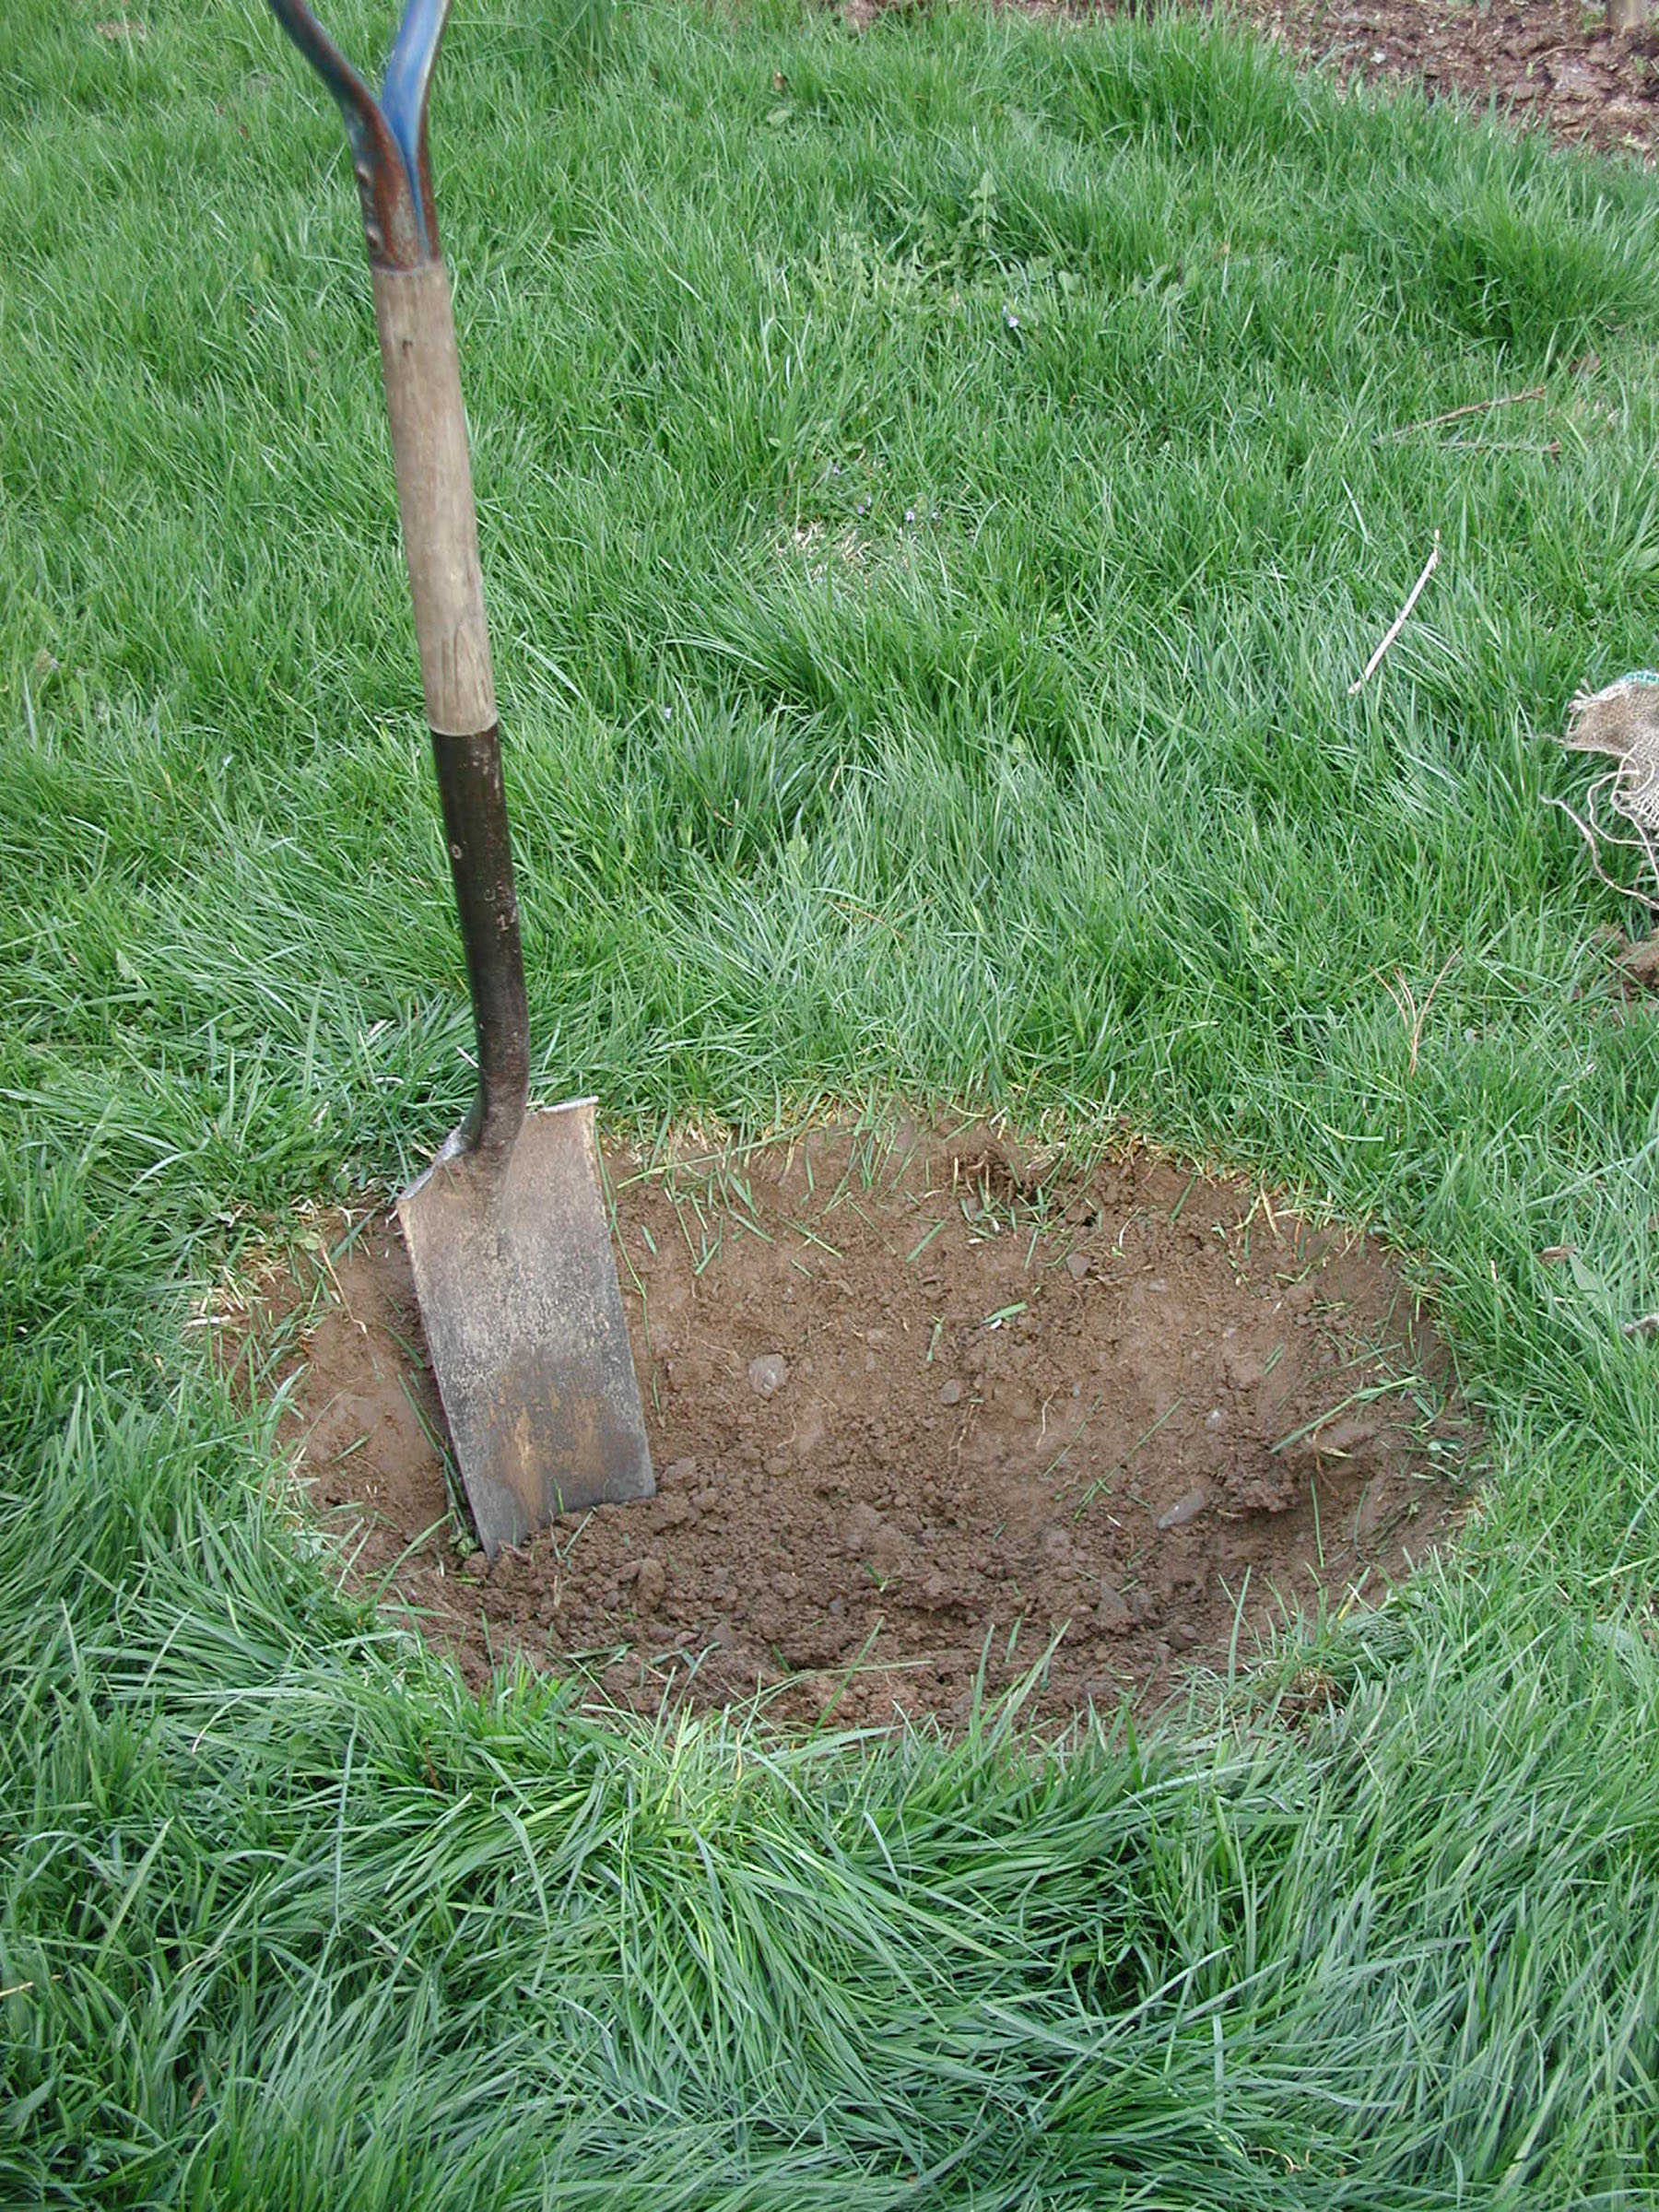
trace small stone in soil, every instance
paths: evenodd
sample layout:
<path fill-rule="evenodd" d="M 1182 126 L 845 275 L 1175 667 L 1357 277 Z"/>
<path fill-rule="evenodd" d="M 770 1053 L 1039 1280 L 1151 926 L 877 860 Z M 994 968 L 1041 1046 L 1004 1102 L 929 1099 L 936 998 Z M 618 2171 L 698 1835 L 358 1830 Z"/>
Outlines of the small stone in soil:
<path fill-rule="evenodd" d="M 952 1378 L 945 1382 L 939 1391 L 939 1399 L 941 1404 L 947 1406 L 953 1406 L 959 1402 L 963 1394 L 963 1385 L 959 1380 Z"/>
<path fill-rule="evenodd" d="M 1206 1493 L 1203 1486 L 1197 1486 L 1184 1493 L 1164 1512 L 1157 1517 L 1156 1526 L 1161 1532 L 1182 1525 L 1195 1518 L 1204 1509 L 1206 1503 Z"/>
<path fill-rule="evenodd" d="M 750 1388 L 761 1397 L 770 1399 L 784 1385 L 788 1376 L 787 1363 L 781 1354 L 772 1353 L 759 1356 L 750 1362 L 747 1372 Z"/>

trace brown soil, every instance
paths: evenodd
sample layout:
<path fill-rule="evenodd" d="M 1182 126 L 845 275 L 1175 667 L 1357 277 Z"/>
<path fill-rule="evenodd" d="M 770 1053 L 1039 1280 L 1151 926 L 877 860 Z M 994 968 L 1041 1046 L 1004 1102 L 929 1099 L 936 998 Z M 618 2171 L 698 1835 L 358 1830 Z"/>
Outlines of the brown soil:
<path fill-rule="evenodd" d="M 1341 76 L 1416 83 L 1433 95 L 1456 94 L 1480 107 L 1493 100 L 1521 124 L 1544 127 L 1557 139 L 1652 156 L 1659 141 L 1659 19 L 1635 34 L 1609 32 L 1605 5 L 1582 5 L 1580 0 L 1532 0 L 1510 6 L 1485 0 L 1232 0 L 1233 11 L 1302 60 L 1330 67 Z M 1157 0 L 1002 0 L 1038 14 L 1077 16 L 1151 13 Z M 911 7 L 917 0 L 842 0 L 841 15 L 850 29 L 861 31 L 889 7 Z M 1208 8 L 1211 0 L 1171 0 L 1171 4 Z"/>
<path fill-rule="evenodd" d="M 1166 1694 L 1189 1662 L 1223 1665 L 1282 1609 L 1380 1591 L 1447 1527 L 1455 1500 L 1439 1472 L 1457 1462 L 1466 1438 L 1443 1409 L 1446 1363 L 1389 1260 L 1358 1233 L 1316 1231 L 1237 1182 L 1213 1182 L 1141 1150 L 1049 1181 L 983 1130 L 871 1138 L 830 1132 L 718 1163 L 645 1174 L 614 1156 L 622 1278 L 660 1490 L 656 1500 L 569 1516 L 527 1548 L 484 1566 L 446 1498 L 441 1413 L 427 1370 L 406 1261 L 394 1224 L 374 1215 L 342 1242 L 339 1220 L 263 1288 L 253 1314 L 223 1335 L 246 1353 L 277 1341 L 264 1379 L 291 1385 L 282 1432 L 315 1510 L 336 1529 L 357 1585 L 383 1589 L 477 1680 L 514 1650 L 553 1667 L 591 1666 L 611 1698 L 653 1711 L 665 1696 L 705 1707 L 764 1693 L 782 1716 L 865 1721 L 969 1712 L 979 1673 L 995 1692 L 1047 1659 L 1032 1706 L 1041 1715 Z"/>
<path fill-rule="evenodd" d="M 1525 5 L 1452 5 L 1445 0 L 1243 0 L 1242 12 L 1270 36 L 1308 58 L 1330 64 L 1344 74 L 1405 79 L 1439 94 L 1457 93 L 1480 106 L 1494 99 L 1519 121 L 1542 125 L 1559 139 L 1651 154 L 1659 138 L 1659 41 L 1650 29 L 1632 36 L 1608 33 L 1605 6 L 1567 0 L 1527 0 Z"/>

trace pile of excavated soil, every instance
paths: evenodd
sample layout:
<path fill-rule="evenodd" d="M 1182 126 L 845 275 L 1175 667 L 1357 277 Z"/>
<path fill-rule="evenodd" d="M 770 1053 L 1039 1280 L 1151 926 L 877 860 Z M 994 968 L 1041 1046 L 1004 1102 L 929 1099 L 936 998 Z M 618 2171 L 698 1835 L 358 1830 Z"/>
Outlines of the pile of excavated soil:
<path fill-rule="evenodd" d="M 1238 1182 L 1212 1181 L 1140 1150 L 1047 1180 L 980 1129 L 880 1140 L 827 1132 L 716 1164 L 642 1174 L 630 1158 L 612 1156 L 621 1277 L 659 1488 L 656 1500 L 566 1516 L 528 1547 L 485 1563 L 455 1510 L 407 1264 L 394 1223 L 375 1215 L 266 1280 L 249 1320 L 224 1337 L 278 1348 L 266 1377 L 289 1385 L 282 1432 L 312 1510 L 336 1535 L 352 1576 L 453 1655 L 475 1682 L 514 1651 L 553 1670 L 589 1669 L 608 1697 L 641 1708 L 766 1699 L 780 1716 L 846 1722 L 968 1713 L 979 1680 L 993 1694 L 1041 1665 L 1034 1713 L 1159 1699 L 1192 1662 L 1224 1665 L 1284 1609 L 1381 1594 L 1447 1527 L 1465 1432 L 1446 1408 L 1447 1362 L 1387 1257 L 1359 1233 L 1313 1230 Z"/>

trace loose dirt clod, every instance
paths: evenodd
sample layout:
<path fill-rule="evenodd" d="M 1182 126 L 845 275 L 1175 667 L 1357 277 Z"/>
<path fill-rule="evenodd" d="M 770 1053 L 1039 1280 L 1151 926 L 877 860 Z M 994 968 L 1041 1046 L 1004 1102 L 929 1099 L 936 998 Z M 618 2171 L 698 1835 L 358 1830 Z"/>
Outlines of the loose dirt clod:
<path fill-rule="evenodd" d="M 282 1431 L 314 1512 L 342 1528 L 359 1582 L 379 1585 L 477 1680 L 513 1648 L 551 1668 L 592 1670 L 610 1697 L 653 1711 L 665 1697 L 704 1706 L 764 1694 L 788 1718 L 888 1721 L 896 1710 L 960 1721 L 975 1698 L 1043 1666 L 1033 1706 L 1041 1715 L 1166 1692 L 1185 1663 L 1224 1660 L 1282 1606 L 1306 1606 L 1319 1591 L 1379 1593 L 1445 1529 L 1455 1501 L 1440 1476 L 1465 1439 L 1444 1407 L 1444 1359 L 1386 1257 L 1360 1235 L 1313 1230 L 1234 1182 L 1213 1182 L 1142 1151 L 1046 1183 L 982 1132 L 908 1133 L 888 1142 L 828 1132 L 707 1168 L 643 1174 L 628 1156 L 611 1157 L 624 1292 L 660 1487 L 655 1500 L 575 1515 L 480 1575 L 446 1492 L 441 1410 L 424 1364 L 408 1270 L 394 1226 L 377 1219 L 326 1265 L 322 1255 L 267 1283 L 251 1329 L 288 1331 L 276 1375 L 292 1379 Z"/>

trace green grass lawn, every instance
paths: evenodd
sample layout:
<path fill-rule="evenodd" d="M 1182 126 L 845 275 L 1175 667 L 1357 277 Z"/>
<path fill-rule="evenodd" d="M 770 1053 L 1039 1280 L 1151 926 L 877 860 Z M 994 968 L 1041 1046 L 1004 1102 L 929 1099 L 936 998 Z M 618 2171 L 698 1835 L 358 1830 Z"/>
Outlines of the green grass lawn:
<path fill-rule="evenodd" d="M 550 13 L 522 0 L 463 0 L 440 76 L 434 144 L 456 290 L 519 848 L 541 1096 L 595 1088 L 612 1126 L 770 1125 L 824 1101 L 972 1103 L 1089 1139 L 1124 1125 L 1378 1226 L 1435 1300 L 1486 1433 L 1490 1487 L 1460 1553 L 1374 1618 L 1320 1628 L 1151 1742 L 1103 1731 L 1045 1761 L 989 1724 L 963 1744 L 790 1742 L 739 1722 L 641 1734 L 575 1716 L 558 1685 L 507 1679 L 488 1700 L 341 1599 L 270 1493 L 267 1436 L 215 1382 L 191 1311 L 248 1230 L 422 1162 L 465 1100 L 470 1031 L 423 735 L 357 216 L 336 123 L 255 0 L 147 0 L 142 35 L 101 36 L 103 6 L 8 0 L 0 26 L 0 634 L 4 1007 L 0 1041 L 0 2201 L 53 2206 L 961 2208 L 1649 2206 L 1659 2193 L 1658 1352 L 1619 1325 L 1655 1306 L 1655 1014 L 1618 1004 L 1599 928 L 1629 919 L 1545 795 L 1580 793 L 1589 771 L 1548 744 L 1574 689 L 1653 660 L 1659 613 L 1659 184 L 1406 101 L 1373 104 L 1191 21 L 1069 29 L 951 13 L 847 35 L 793 8 Z M 1442 563 L 1377 677 L 1347 693 L 1441 532 Z M 1300 1721 L 1274 1689 L 1312 1655 L 1337 1694 Z M 1541 384 L 1545 396 L 1417 431 L 1426 418 Z M 1391 986 L 1430 997 L 1415 1049 Z"/>

